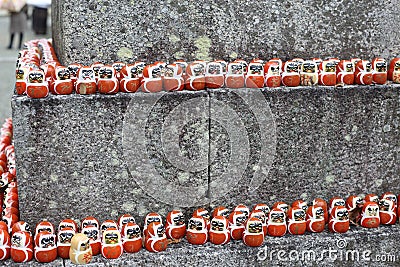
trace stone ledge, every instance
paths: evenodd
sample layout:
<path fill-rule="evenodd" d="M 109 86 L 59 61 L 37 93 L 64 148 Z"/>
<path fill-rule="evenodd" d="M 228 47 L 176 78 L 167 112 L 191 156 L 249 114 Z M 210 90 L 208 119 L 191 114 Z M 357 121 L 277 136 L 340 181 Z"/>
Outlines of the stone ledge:
<path fill-rule="evenodd" d="M 233 1 L 217 3 L 207 0 L 199 2 L 187 1 L 178 2 L 162 1 L 151 3 L 141 0 L 128 2 L 122 6 L 118 0 L 82 1 L 78 3 L 66 0 L 59 0 L 52 5 L 53 37 L 58 57 L 64 66 L 76 62 L 88 65 L 97 61 L 111 63 L 116 61 L 133 62 L 137 60 L 152 61 L 164 60 L 170 62 L 181 58 L 191 61 L 198 59 L 206 60 L 219 58 L 231 61 L 237 58 L 243 58 L 249 61 L 254 58 L 268 59 L 274 57 L 280 57 L 285 60 L 297 57 L 308 58 L 337 56 L 341 58 L 359 57 L 371 59 L 377 56 L 387 58 L 396 57 L 400 53 L 399 33 L 392 30 L 400 27 L 400 23 L 396 15 L 400 13 L 400 8 L 397 1 L 384 2 L 376 0 L 358 2 L 347 0 L 335 0 L 327 2 L 306 1 L 290 2 L 276 0 L 267 2 L 247 1 Z M 376 20 L 370 18 L 381 18 Z"/>
<path fill-rule="evenodd" d="M 44 218 L 56 223 L 67 217 L 82 218 L 94 214 L 99 220 L 116 219 L 121 214 L 129 212 L 140 221 L 148 211 L 157 211 L 165 216 L 170 209 L 187 207 L 188 214 L 196 206 L 206 206 L 225 205 L 231 208 L 241 202 L 250 206 L 258 202 L 265 202 L 270 205 L 279 200 L 290 202 L 299 198 L 310 200 L 315 197 L 329 198 L 336 194 L 346 197 L 351 194 L 381 193 L 387 191 L 400 192 L 398 159 L 399 147 L 399 84 L 382 86 L 315 87 L 248 89 L 223 89 L 194 92 L 187 91 L 170 93 L 150 94 L 145 93 L 83 96 L 78 95 L 54 96 L 38 100 L 16 97 L 12 99 L 16 151 L 20 192 L 21 219 L 35 223 Z M 189 206 L 175 203 L 164 203 L 155 195 L 148 194 L 147 189 L 136 182 L 144 175 L 151 180 L 154 176 L 142 171 L 135 173 L 126 168 L 127 161 L 122 142 L 123 126 L 129 104 L 137 111 L 134 116 L 138 121 L 148 120 L 145 130 L 137 128 L 131 136 L 145 135 L 155 168 L 172 182 L 183 186 L 189 183 L 200 189 L 215 189 L 215 182 L 225 173 L 233 151 L 230 147 L 232 138 L 222 126 L 213 122 L 217 117 L 215 100 L 232 110 L 239 119 L 233 121 L 244 124 L 245 134 L 249 139 L 248 146 L 239 147 L 235 153 L 249 155 L 247 166 L 243 174 L 235 174 L 229 178 L 238 179 L 237 185 L 220 195 L 216 190 L 199 191 L 200 200 L 205 196 L 207 203 Z M 202 162 L 204 168 L 183 171 L 168 160 L 161 151 L 162 145 L 159 141 L 167 113 L 176 114 L 176 107 L 191 100 L 209 101 L 210 105 L 198 109 L 197 115 L 203 117 L 177 126 L 178 150 L 191 162 Z M 256 137 L 265 134 L 254 122 L 254 111 L 239 97 L 239 93 L 252 97 L 262 92 L 272 113 L 276 128 L 276 150 L 271 169 L 260 168 L 260 149 L 263 145 Z M 249 186 L 256 171 L 260 172 L 265 179 L 249 192 Z M 183 107 L 184 114 L 177 115 L 176 121 L 185 120 L 188 109 Z M 142 110 L 156 103 L 149 115 Z M 136 149 L 133 145 L 129 152 L 134 156 Z M 217 182 L 217 186 L 225 187 L 227 183 Z"/>

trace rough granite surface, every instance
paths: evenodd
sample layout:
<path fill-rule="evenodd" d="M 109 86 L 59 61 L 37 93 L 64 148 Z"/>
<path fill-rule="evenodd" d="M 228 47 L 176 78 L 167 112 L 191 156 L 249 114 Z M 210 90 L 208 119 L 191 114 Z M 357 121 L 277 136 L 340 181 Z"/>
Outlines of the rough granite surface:
<path fill-rule="evenodd" d="M 314 234 L 307 233 L 301 236 L 286 235 L 282 237 L 274 237 L 266 236 L 264 244 L 260 247 L 247 247 L 240 241 L 234 241 L 222 246 L 214 245 L 210 243 L 200 246 L 191 245 L 184 239 L 181 243 L 169 245 L 166 251 L 158 253 L 152 253 L 143 249 L 137 253 L 130 254 L 124 253 L 120 258 L 111 260 L 103 258 L 101 255 L 93 257 L 92 261 L 86 266 L 91 267 L 148 266 L 254 266 L 291 266 L 300 267 L 305 266 L 309 267 L 320 266 L 335 267 L 368 266 L 381 267 L 386 266 L 390 267 L 399 266 L 400 256 L 397 241 L 399 237 L 399 225 L 383 227 L 368 229 L 357 227 L 344 234 L 332 234 L 326 230 L 322 233 Z M 40 264 L 34 261 L 24 264 L 16 264 L 9 260 L 4 262 L 6 266 L 60 266 L 71 267 L 76 266 L 69 260 L 59 260 L 48 264 Z"/>
<path fill-rule="evenodd" d="M 178 194 L 165 199 L 161 198 L 156 194 L 166 189 L 157 184 L 146 184 L 146 182 L 159 182 L 166 181 L 173 185 L 181 184 L 190 188 L 192 184 L 203 190 L 189 196 L 201 200 L 201 204 L 207 204 L 208 170 L 200 170 L 193 173 L 180 169 L 168 163 L 162 150 L 157 149 L 162 147 L 160 131 L 166 110 L 191 99 L 201 100 L 208 105 L 208 92 L 182 92 L 177 94 L 119 94 L 115 96 L 94 95 L 90 96 L 54 96 L 33 102 L 25 97 L 17 97 L 13 99 L 13 109 L 15 144 L 18 156 L 18 178 L 21 219 L 35 223 L 43 219 L 56 223 L 65 218 L 83 219 L 87 216 L 94 216 L 101 221 L 108 219 L 117 220 L 119 215 L 130 213 L 140 221 L 149 211 L 156 211 L 165 217 L 172 208 L 191 207 L 178 202 L 179 206 L 173 201 L 183 198 Z M 195 120 L 188 123 L 181 136 L 185 140 L 179 150 L 185 153 L 201 152 L 201 145 L 208 147 L 208 128 L 200 121 Z M 135 142 L 142 135 L 146 144 L 143 151 L 146 155 L 140 154 Z M 141 116 L 149 126 L 132 128 L 139 125 Z M 204 119 L 208 117 L 208 110 L 204 108 L 200 113 Z M 133 121 L 125 124 L 124 115 L 129 120 L 136 114 Z M 198 144 L 190 144 L 190 140 L 199 140 Z M 207 158 L 199 153 L 193 156 Z M 146 111 L 146 107 L 153 108 Z"/>
<path fill-rule="evenodd" d="M 299 87 L 294 89 L 282 88 L 261 90 L 267 100 L 275 125 L 271 122 L 251 124 L 252 116 L 245 117 L 246 111 L 242 100 L 232 99 L 231 95 L 234 90 L 216 90 L 210 92 L 211 99 L 217 98 L 234 107 L 248 125 L 247 132 L 249 147 L 242 145 L 240 150 L 233 151 L 229 134 L 212 125 L 210 132 L 210 151 L 219 151 L 220 156 L 215 164 L 210 161 L 210 181 L 219 181 L 221 174 L 228 171 L 221 169 L 226 167 L 232 153 L 243 155 L 250 153 L 247 167 L 243 174 L 235 176 L 239 181 L 237 186 L 230 186 L 231 190 L 212 203 L 212 206 L 225 205 L 232 208 L 240 202 L 250 206 L 258 202 L 265 202 L 271 205 L 277 201 L 285 201 L 289 203 L 297 199 L 311 200 L 316 197 L 330 198 L 337 195 L 344 197 L 353 194 L 360 195 L 372 192 L 379 194 L 388 191 L 398 192 L 399 170 L 399 86 L 393 86 L 345 87 Z M 260 131 L 260 125 L 266 128 L 275 126 L 276 142 L 275 155 L 270 152 L 264 153 L 260 150 L 269 146 L 262 144 L 259 137 L 273 137 L 274 131 Z M 261 163 L 266 156 L 273 159 L 272 168 L 265 162 Z M 265 177 L 257 180 L 258 184 L 253 183 L 255 174 Z M 217 113 L 211 105 L 211 118 Z M 256 190 L 249 190 L 248 186 L 252 186 Z M 250 107 L 253 112 L 259 108 Z"/>
<path fill-rule="evenodd" d="M 61 0 L 54 1 L 52 6 L 53 36 L 55 47 L 60 60 L 64 64 L 75 62 L 87 64 L 97 61 L 109 63 L 119 60 L 130 62 L 137 60 L 147 61 L 184 59 L 188 60 L 221 58 L 227 60 L 242 58 L 249 60 L 255 57 L 265 58 L 280 57 L 285 60 L 296 57 L 306 58 L 336 56 L 342 58 L 359 57 L 369 59 L 378 56 L 390 58 L 400 55 L 400 32 L 392 29 L 400 28 L 398 16 L 400 12 L 400 0 L 384 1 L 375 0 L 365 1 L 337 0 L 249 1 L 208 1 L 177 1 L 165 0 L 153 2 L 140 0 L 136 1 L 124 0 L 105 0 L 75 1 Z"/>
<path fill-rule="evenodd" d="M 351 194 L 382 193 L 386 191 L 400 192 L 398 159 L 399 151 L 399 85 L 386 86 L 312 87 L 265 89 L 224 89 L 195 92 L 183 92 L 152 94 L 145 93 L 83 96 L 52 96 L 38 101 L 16 96 L 12 100 L 21 212 L 21 219 L 35 223 L 44 218 L 56 223 L 67 217 L 79 219 L 92 215 L 100 220 L 117 219 L 120 214 L 131 213 L 140 222 L 147 212 L 155 211 L 164 216 L 174 208 L 181 208 L 189 214 L 194 208 L 222 205 L 232 208 L 240 202 L 250 206 L 261 201 L 270 205 L 279 200 L 290 202 L 300 198 L 309 201 L 316 197 L 330 198 L 336 195 L 346 197 Z"/>

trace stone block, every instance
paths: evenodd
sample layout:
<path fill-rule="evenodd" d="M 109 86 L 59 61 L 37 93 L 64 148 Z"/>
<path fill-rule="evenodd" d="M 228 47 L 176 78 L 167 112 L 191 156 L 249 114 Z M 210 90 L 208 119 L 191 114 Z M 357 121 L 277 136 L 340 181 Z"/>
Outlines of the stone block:
<path fill-rule="evenodd" d="M 76 62 L 87 64 L 97 61 L 109 63 L 119 60 L 130 62 L 137 60 L 151 61 L 164 60 L 170 61 L 183 58 L 189 61 L 196 59 L 219 59 L 231 60 L 238 57 L 249 60 L 255 57 L 265 58 L 280 57 L 285 60 L 296 57 L 306 58 L 335 56 L 343 58 L 359 57 L 369 59 L 378 56 L 389 58 L 396 57 L 400 53 L 399 32 L 392 30 L 400 27 L 400 20 L 396 19 L 400 11 L 399 1 L 380 1 L 376 0 L 356 2 L 349 0 L 317 1 L 313 0 L 299 1 L 237 1 L 159 1 L 155 2 L 106 0 L 73 2 L 65 0 L 53 1 L 52 9 L 53 33 L 54 45 L 61 62 L 65 64 Z"/>
<path fill-rule="evenodd" d="M 32 223 L 46 219 L 56 224 L 61 220 L 69 217 L 81 219 L 87 216 L 95 216 L 100 220 L 117 219 L 119 215 L 130 213 L 140 221 L 148 211 L 156 211 L 165 216 L 173 208 L 191 206 L 181 202 L 190 199 L 190 203 L 200 205 L 207 201 L 208 175 L 207 164 L 202 168 L 207 159 L 208 139 L 208 124 L 200 119 L 208 114 L 208 92 L 180 92 L 168 94 L 120 94 L 113 96 L 104 96 L 100 95 L 86 96 L 73 95 L 67 96 L 51 96 L 45 99 L 33 100 L 23 97 L 14 97 L 12 101 L 14 125 L 14 133 L 18 170 L 19 195 L 21 218 Z M 186 163 L 199 161 L 199 165 L 187 168 L 179 162 L 171 162 L 165 159 L 165 154 L 174 153 L 175 149 L 183 154 L 169 158 L 174 160 L 187 159 Z M 181 125 L 175 123 L 191 117 L 186 115 L 194 101 L 196 102 L 197 114 L 193 114 L 190 121 Z M 162 136 L 160 129 L 175 125 L 174 131 L 166 129 Z M 163 144 L 171 150 L 163 152 Z M 178 112 L 174 112 L 175 107 L 181 106 Z M 195 193 L 189 189 L 197 188 Z"/>
<path fill-rule="evenodd" d="M 250 106 L 245 104 L 242 98 L 236 97 L 238 90 L 211 90 L 211 117 L 210 140 L 210 151 L 218 151 L 215 160 L 210 159 L 210 192 L 216 194 L 209 196 L 214 205 L 225 205 L 231 208 L 240 203 L 252 205 L 258 202 L 265 202 L 272 205 L 276 201 L 286 201 L 290 203 L 297 199 L 311 200 L 316 197 L 330 198 L 336 195 L 346 197 L 351 194 L 382 193 L 386 191 L 399 192 L 398 179 L 399 168 L 397 164 L 399 151 L 398 143 L 399 133 L 399 85 L 388 86 L 310 87 L 262 89 L 268 109 L 264 110 L 254 104 Z M 219 123 L 213 123 L 220 116 L 218 103 L 224 103 L 229 109 L 228 115 L 234 121 L 242 124 L 244 131 L 234 130 L 244 138 L 238 149 L 228 130 L 230 126 L 223 128 Z M 240 91 L 249 99 L 259 95 L 259 90 Z M 213 181 L 219 189 L 226 185 L 231 189 L 224 191 L 213 191 Z M 264 114 L 265 120 L 254 120 L 256 112 Z M 267 149 L 269 143 L 261 143 L 265 140 L 269 141 L 271 149 L 276 144 L 276 150 Z M 236 164 L 233 169 L 228 166 L 232 159 Z M 220 179 L 227 173 L 225 185 Z M 261 161 L 270 158 L 274 161 L 266 163 Z M 272 141 L 275 133 L 276 143 Z M 214 99 L 220 101 L 214 105 Z"/>
<path fill-rule="evenodd" d="M 23 263 L 16 263 L 10 259 L 1 262 L 2 264 L 2 266 L 9 266 L 28 267 L 64 267 L 64 260 L 60 258 L 58 258 L 52 262 L 48 263 L 40 263 L 38 262 L 34 259 L 31 261 Z"/>
<path fill-rule="evenodd" d="M 216 205 L 225 205 L 230 206 L 235 203 L 244 202 L 249 205 L 261 200 L 258 195 L 250 196 L 260 189 L 264 192 L 264 188 L 259 188 L 264 181 L 270 179 L 268 173 L 274 161 L 277 137 L 275 119 L 267 100 L 259 89 L 222 89 L 220 90 L 210 90 L 210 114 L 211 118 L 210 131 L 210 200 Z"/>
<path fill-rule="evenodd" d="M 18 96 L 13 99 L 13 111 L 21 209 L 21 218 L 34 222 L 46 218 L 56 223 L 66 217 L 82 218 L 91 215 L 97 216 L 100 220 L 113 219 L 124 213 L 131 213 L 140 221 L 147 212 L 155 211 L 165 216 L 172 208 L 181 208 L 189 214 L 194 208 L 221 205 L 232 207 L 240 203 L 251 206 L 259 202 L 270 204 L 279 200 L 290 202 L 300 198 L 307 200 L 317 197 L 328 199 L 336 195 L 346 197 L 351 194 L 382 193 L 386 191 L 399 192 L 398 174 L 399 132 L 399 85 L 388 86 L 309 87 L 266 89 L 222 89 L 197 92 L 119 94 L 114 96 L 54 96 L 37 101 Z"/>

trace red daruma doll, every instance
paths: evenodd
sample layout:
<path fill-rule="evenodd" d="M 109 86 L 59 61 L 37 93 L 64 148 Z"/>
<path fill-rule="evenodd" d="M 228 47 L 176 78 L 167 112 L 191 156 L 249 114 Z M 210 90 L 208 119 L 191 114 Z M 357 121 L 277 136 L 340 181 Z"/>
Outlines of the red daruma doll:
<path fill-rule="evenodd" d="M 292 61 L 286 61 L 284 65 L 284 69 L 282 73 L 282 83 L 284 86 L 293 87 L 299 86 L 300 84 L 299 63 Z"/>
<path fill-rule="evenodd" d="M 319 66 L 319 72 L 318 77 L 319 83 L 320 85 L 329 86 L 335 86 L 336 84 L 336 66 L 334 61 L 325 60 L 327 61 L 323 61 Z"/>
<path fill-rule="evenodd" d="M 395 202 L 389 199 L 384 198 L 379 201 L 380 212 L 379 210 L 380 219 L 380 223 L 386 225 L 392 225 L 396 223 L 397 219 L 396 206 Z"/>
<path fill-rule="evenodd" d="M 247 217 L 243 212 L 239 211 L 234 211 L 230 214 L 229 219 L 229 228 L 230 234 L 232 239 L 237 240 L 238 240 L 242 239 L 244 230 L 245 230 L 245 226 L 244 224 L 247 219 Z"/>
<path fill-rule="evenodd" d="M 342 206 L 334 206 L 332 210 L 330 215 L 329 226 L 328 224 L 330 232 L 339 233 L 344 233 L 348 231 L 349 229 L 350 224 L 349 219 L 349 213 L 346 207 Z"/>
<path fill-rule="evenodd" d="M 122 79 L 122 75 L 121 71 L 122 69 L 126 64 L 122 62 L 116 62 L 112 64 L 112 67 L 115 69 L 116 73 L 116 78 L 120 81 Z"/>
<path fill-rule="evenodd" d="M 228 219 L 222 216 L 218 215 L 212 218 L 209 233 L 210 242 L 216 245 L 223 245 L 229 242 L 230 240 L 230 233 L 228 229 L 228 223 L 229 225 Z"/>
<path fill-rule="evenodd" d="M 183 73 L 182 68 L 179 64 L 168 64 L 164 69 L 164 76 L 162 77 L 163 83 L 163 88 L 167 91 L 179 91 L 183 90 L 184 86 L 184 80 L 182 76 Z"/>
<path fill-rule="evenodd" d="M 146 235 L 145 236 L 145 247 L 148 251 L 153 252 L 160 252 L 166 250 L 166 249 L 168 245 L 168 241 L 165 233 L 165 229 L 163 225 L 159 222 L 151 222 L 148 226 Z"/>
<path fill-rule="evenodd" d="M 386 84 L 387 80 L 387 63 L 385 59 L 381 58 L 374 58 L 372 61 L 373 74 L 372 75 L 374 84 Z"/>
<path fill-rule="evenodd" d="M 11 242 L 11 257 L 14 262 L 19 263 L 31 261 L 33 258 L 33 239 L 30 233 L 25 231 L 17 231 L 12 235 Z"/>
<path fill-rule="evenodd" d="M 392 81 L 394 82 L 392 83 L 400 83 L 400 58 L 394 58 L 390 63 L 389 69 L 388 72 L 388 79 Z"/>
<path fill-rule="evenodd" d="M 254 217 L 258 218 L 262 223 L 263 231 L 264 235 L 268 234 L 267 233 L 267 218 L 264 212 L 260 210 L 256 210 L 258 211 L 252 211 L 249 216 L 249 218 Z"/>
<path fill-rule="evenodd" d="M 214 61 L 215 62 L 209 62 L 206 67 L 205 82 L 206 80 L 206 87 L 211 89 L 220 88 L 224 86 L 224 76 L 222 70 L 222 64 L 218 62 Z"/>
<path fill-rule="evenodd" d="M 232 62 L 228 64 L 227 73 L 225 79 L 225 83 L 227 88 L 243 88 L 245 84 L 245 80 L 244 75 L 243 66 L 241 63 L 237 62 Z"/>
<path fill-rule="evenodd" d="M 111 227 L 104 231 L 102 241 L 101 252 L 104 258 L 109 259 L 116 259 L 120 257 L 122 255 L 123 251 L 123 246 L 120 232 L 115 228 Z"/>
<path fill-rule="evenodd" d="M 143 79 L 142 90 L 143 92 L 154 93 L 162 91 L 162 82 L 161 73 L 162 65 L 153 63 L 155 64 L 146 65 L 143 71 Z"/>
<path fill-rule="evenodd" d="M 279 64 L 276 62 L 269 61 L 264 65 L 265 79 L 265 85 L 268 87 L 279 87 L 281 84 L 281 80 Z"/>
<path fill-rule="evenodd" d="M 44 263 L 48 263 L 53 261 L 57 258 L 57 254 L 56 237 L 55 235 L 49 232 L 45 231 L 40 231 L 35 237 L 35 242 L 34 253 L 35 259 L 39 262 Z"/>
<path fill-rule="evenodd" d="M 128 224 L 123 225 L 121 232 L 124 251 L 130 253 L 135 253 L 141 250 L 142 246 L 142 239 L 140 227 L 135 223 L 131 222 L 126 223 Z"/>
<path fill-rule="evenodd" d="M 59 230 L 57 236 L 57 250 L 58 256 L 64 259 L 70 258 L 69 257 L 69 252 L 71 245 L 71 240 L 74 235 L 75 235 L 76 231 L 70 227 L 66 227 L 64 228 Z"/>
<path fill-rule="evenodd" d="M 166 235 L 168 239 L 173 239 L 175 240 L 180 239 L 184 237 L 186 233 L 186 227 L 184 219 L 184 216 L 182 212 L 177 210 L 173 210 L 167 214 L 166 223 Z"/>
<path fill-rule="evenodd" d="M 186 70 L 187 76 L 185 87 L 188 90 L 192 90 L 196 91 L 205 89 L 205 70 L 206 66 L 205 62 L 201 61 L 196 61 L 189 64 L 188 65 Z"/>
<path fill-rule="evenodd" d="M 175 64 L 176 64 L 180 66 L 182 70 L 182 77 L 184 81 L 184 84 L 186 84 L 187 77 L 188 77 L 186 73 L 187 68 L 188 64 L 188 63 L 182 60 L 178 60 L 172 63 Z"/>
<path fill-rule="evenodd" d="M 323 207 L 314 205 L 309 207 L 308 207 L 306 215 L 306 227 L 307 231 L 312 232 L 321 232 L 324 230 L 325 226 L 325 219 L 324 214 L 325 212 Z"/>
<path fill-rule="evenodd" d="M 44 74 L 42 70 L 33 70 L 28 73 L 28 79 L 27 88 L 26 92 L 28 97 L 33 98 L 44 98 L 48 96 L 49 92 L 49 90 L 48 85 L 46 81 L 44 81 Z"/>
<path fill-rule="evenodd" d="M 115 69 L 111 66 L 105 65 L 99 69 L 99 78 L 97 82 L 98 91 L 103 94 L 114 94 L 118 93 L 119 89 L 119 82 L 115 75 L 116 73 Z"/>
<path fill-rule="evenodd" d="M 68 68 L 66 67 L 61 66 L 57 66 L 56 69 L 56 78 L 52 84 L 52 93 L 59 95 L 67 95 L 72 93 L 74 88 L 72 80 L 70 78 L 70 72 Z"/>
<path fill-rule="evenodd" d="M 273 58 L 271 59 L 267 62 L 276 63 L 277 63 L 279 68 L 279 74 L 281 74 L 283 70 L 283 63 L 281 59 L 279 58 Z M 266 75 L 266 72 L 265 73 Z"/>
<path fill-rule="evenodd" d="M 256 247 L 260 246 L 263 244 L 264 240 L 264 233 L 261 220 L 255 217 L 250 217 L 245 223 L 245 230 L 243 236 L 243 241 L 247 246 Z"/>
<path fill-rule="evenodd" d="M 360 217 L 361 217 L 360 222 L 360 223 L 363 227 L 370 228 L 375 228 L 379 226 L 380 225 L 379 206 L 376 202 L 367 202 L 365 203 L 364 203 Z"/>
<path fill-rule="evenodd" d="M 336 72 L 337 84 L 342 86 L 345 85 L 350 85 L 354 84 L 354 74 L 355 68 L 354 63 L 349 60 L 341 60 L 336 67 Z"/>
<path fill-rule="evenodd" d="M 254 62 L 249 64 L 247 74 L 245 78 L 245 84 L 247 88 L 262 88 L 264 85 L 264 69 L 262 64 L 260 63 Z"/>
<path fill-rule="evenodd" d="M 91 67 L 93 68 L 94 72 L 94 74 L 96 82 L 96 84 L 99 78 L 99 72 L 100 68 L 104 66 L 104 64 L 99 62 L 96 62 L 92 64 Z"/>
<path fill-rule="evenodd" d="M 288 231 L 290 234 L 297 235 L 301 235 L 305 233 L 306 229 L 306 222 L 305 220 L 306 214 L 303 209 L 302 209 L 298 207 L 290 207 L 288 211 Z"/>
<path fill-rule="evenodd" d="M 42 64 L 41 66 L 40 64 L 40 69 L 43 70 L 45 77 L 44 81 L 45 80 L 48 84 L 51 84 L 55 78 L 55 64 Z"/>
<path fill-rule="evenodd" d="M 362 61 L 358 61 L 355 68 L 355 80 L 356 84 L 363 85 L 368 85 L 372 84 L 373 79 L 372 78 L 372 66 L 370 62 L 366 60 L 360 60 Z"/>
<path fill-rule="evenodd" d="M 138 66 L 135 64 L 128 64 L 123 67 L 121 71 L 122 77 L 120 81 L 120 90 L 121 92 L 132 93 L 136 92 L 139 88 L 141 84 L 142 77 L 140 77 L 139 70 Z"/>
<path fill-rule="evenodd" d="M 285 235 L 286 231 L 287 231 L 286 216 L 284 211 L 279 208 L 274 208 L 270 211 L 267 225 L 267 229 L 268 235 L 273 236 L 281 236 Z"/>
<path fill-rule="evenodd" d="M 205 218 L 201 216 L 195 215 L 193 217 L 189 219 L 188 224 L 188 228 L 186 234 L 186 238 L 190 244 L 197 245 L 202 245 L 206 243 L 208 239 L 208 233 L 207 224 Z"/>
<path fill-rule="evenodd" d="M 16 94 L 21 95 L 25 94 L 26 92 L 28 77 L 29 68 L 27 67 L 21 67 L 16 69 L 16 77 L 15 90 Z"/>
<path fill-rule="evenodd" d="M 68 65 L 68 68 L 70 72 L 70 77 L 72 81 L 74 86 L 76 85 L 76 82 L 78 78 L 78 74 L 79 70 L 82 66 L 81 64 L 72 64 Z"/>
<path fill-rule="evenodd" d="M 227 72 L 227 67 L 228 63 L 226 61 L 222 60 L 216 60 L 214 61 L 220 64 L 221 64 L 222 69 L 221 73 L 222 72 L 224 79 L 224 83 L 225 81 L 225 76 Z"/>
<path fill-rule="evenodd" d="M 83 66 L 85 67 L 80 68 L 78 72 L 78 77 L 76 81 L 75 88 L 77 94 L 95 94 L 97 90 L 97 86 L 94 74 L 94 72 L 93 68 L 88 66 Z"/>

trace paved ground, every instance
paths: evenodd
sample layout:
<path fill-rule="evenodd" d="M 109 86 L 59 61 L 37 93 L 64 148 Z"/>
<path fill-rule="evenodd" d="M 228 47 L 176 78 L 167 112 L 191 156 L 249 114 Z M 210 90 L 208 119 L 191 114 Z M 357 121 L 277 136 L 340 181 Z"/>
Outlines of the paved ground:
<path fill-rule="evenodd" d="M 4 119 L 11 116 L 11 107 L 10 100 L 13 93 L 13 88 L 15 80 L 14 76 L 15 68 L 15 64 L 18 52 L 18 49 L 16 48 L 19 37 L 14 37 L 18 40 L 14 40 L 14 48 L 10 50 L 6 49 L 8 45 L 9 41 L 9 35 L 8 31 L 9 25 L 9 18 L 7 13 L 1 10 L 0 13 L 0 29 L 2 29 L 3 34 L 0 34 L 0 102 L 0 125 L 3 123 Z M 28 32 L 26 32 L 24 37 L 24 41 L 40 38 L 51 38 L 51 31 L 48 27 L 48 35 L 35 35 L 31 29 L 31 20 L 29 20 L 28 25 Z M 48 21 L 49 25 L 51 23 L 49 17 Z"/>

